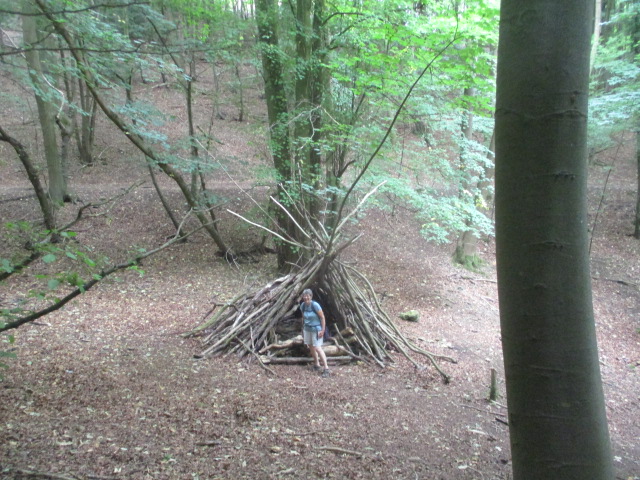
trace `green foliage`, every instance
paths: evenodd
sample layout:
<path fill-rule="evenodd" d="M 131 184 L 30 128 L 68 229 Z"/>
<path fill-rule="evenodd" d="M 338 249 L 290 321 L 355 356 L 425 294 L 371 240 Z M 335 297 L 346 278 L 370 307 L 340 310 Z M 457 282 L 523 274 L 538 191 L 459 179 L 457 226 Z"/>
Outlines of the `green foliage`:
<path fill-rule="evenodd" d="M 405 206 L 415 213 L 418 218 L 422 223 L 421 234 L 429 241 L 440 244 L 450 243 L 460 233 L 470 230 L 478 236 L 493 235 L 493 225 L 491 220 L 482 213 L 478 206 L 474 204 L 473 196 L 460 196 L 456 190 L 445 190 L 441 187 L 425 186 L 418 186 L 409 178 L 399 176 L 392 178 L 385 172 L 370 175 L 369 180 L 373 185 L 386 180 L 385 185 L 381 188 L 381 192 L 371 204 L 389 211 L 398 206 Z"/>
<path fill-rule="evenodd" d="M 610 146 L 615 142 L 614 137 L 621 132 L 638 129 L 640 121 L 640 30 L 637 21 L 640 8 L 637 2 L 622 1 L 609 26 L 610 34 L 602 39 L 603 43 L 598 50 L 591 81 L 591 93 L 589 106 L 588 143 L 591 152 L 598 151 Z"/>
<path fill-rule="evenodd" d="M 405 207 L 414 211 L 423 222 L 423 233 L 428 240 L 442 243 L 450 241 L 453 235 L 468 229 L 474 221 L 478 224 L 470 228 L 480 234 L 491 234 L 491 222 L 481 211 L 485 206 L 478 185 L 491 168 L 492 156 L 482 143 L 461 139 L 460 127 L 462 111 L 471 110 L 476 118 L 476 134 L 489 140 L 493 126 L 491 116 L 494 93 L 494 77 L 498 14 L 497 2 L 477 2 L 457 11 L 448 4 L 425 2 L 417 12 L 415 3 L 398 0 L 336 6 L 344 14 L 332 17 L 330 25 L 334 49 L 325 61 L 332 74 L 331 93 L 332 109 L 324 125 L 322 140 L 317 146 L 323 153 L 348 150 L 348 159 L 354 167 L 360 169 L 384 134 L 399 101 L 407 91 L 411 83 L 425 66 L 431 64 L 430 74 L 415 90 L 401 114 L 400 128 L 392 132 L 388 144 L 384 146 L 360 190 L 364 192 L 380 181 L 387 181 L 374 204 L 387 209 Z M 403 129 L 408 125 L 424 125 L 423 139 L 408 136 Z M 478 95 L 462 99 L 460 93 L 465 87 L 473 87 Z M 366 99 L 363 106 L 356 108 L 362 98 Z M 437 56 L 452 42 L 442 56 Z M 461 163 L 459 151 L 464 151 Z"/>

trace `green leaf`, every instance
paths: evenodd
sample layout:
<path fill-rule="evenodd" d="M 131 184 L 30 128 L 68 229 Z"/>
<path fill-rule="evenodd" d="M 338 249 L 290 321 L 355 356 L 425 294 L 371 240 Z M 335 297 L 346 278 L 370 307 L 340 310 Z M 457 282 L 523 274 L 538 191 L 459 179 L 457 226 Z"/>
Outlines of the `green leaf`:
<path fill-rule="evenodd" d="M 0 270 L 5 272 L 8 273 L 12 273 L 14 270 L 12 263 L 7 259 L 3 258 L 1 259 L 0 260 Z"/>
<path fill-rule="evenodd" d="M 140 276 L 144 276 L 145 272 L 143 269 L 141 269 L 138 265 L 134 265 L 130 267 L 127 269 L 137 272 Z"/>
<path fill-rule="evenodd" d="M 41 259 L 47 264 L 55 262 L 57 258 L 54 254 L 47 254 Z"/>
<path fill-rule="evenodd" d="M 53 278 L 48 281 L 48 287 L 50 290 L 54 290 L 60 285 L 60 281 L 57 279 Z"/>

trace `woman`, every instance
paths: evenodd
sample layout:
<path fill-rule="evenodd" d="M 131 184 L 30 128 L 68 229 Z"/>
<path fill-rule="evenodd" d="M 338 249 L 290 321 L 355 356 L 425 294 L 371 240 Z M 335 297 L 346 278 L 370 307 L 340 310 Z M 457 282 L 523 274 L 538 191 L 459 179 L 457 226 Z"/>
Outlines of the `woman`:
<path fill-rule="evenodd" d="M 303 339 L 305 344 L 309 347 L 314 363 L 312 368 L 316 371 L 322 371 L 322 377 L 328 377 L 330 374 L 325 353 L 322 348 L 324 334 L 326 327 L 326 321 L 321 306 L 316 302 L 312 300 L 313 296 L 311 289 L 304 289 L 302 296 L 303 302 L 300 307 L 303 315 Z M 322 363 L 322 368 L 320 365 L 320 360 Z"/>

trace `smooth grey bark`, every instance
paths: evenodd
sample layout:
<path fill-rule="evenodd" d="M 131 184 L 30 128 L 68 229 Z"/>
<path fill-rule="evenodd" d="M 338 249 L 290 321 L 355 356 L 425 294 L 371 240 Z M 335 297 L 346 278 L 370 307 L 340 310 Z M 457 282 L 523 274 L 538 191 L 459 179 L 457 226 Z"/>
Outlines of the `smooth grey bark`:
<path fill-rule="evenodd" d="M 500 312 L 506 379 L 514 480 L 533 479 L 558 480 L 610 480 L 614 477 L 599 364 L 591 293 L 586 214 L 586 135 L 590 38 L 593 21 L 593 1 L 502 0 L 497 82 L 496 127 L 496 231 Z"/>

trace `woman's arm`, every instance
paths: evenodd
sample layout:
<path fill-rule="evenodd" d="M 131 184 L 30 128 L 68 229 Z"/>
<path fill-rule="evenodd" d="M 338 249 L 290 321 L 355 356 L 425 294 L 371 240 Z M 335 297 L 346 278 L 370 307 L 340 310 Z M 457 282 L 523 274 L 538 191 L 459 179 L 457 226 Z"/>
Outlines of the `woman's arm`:
<path fill-rule="evenodd" d="M 320 318 L 321 324 L 321 329 L 318 333 L 318 338 L 324 336 L 324 332 L 326 327 L 326 323 L 323 311 L 320 309 L 317 313 L 318 317 Z"/>

